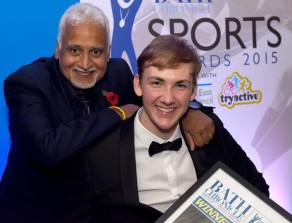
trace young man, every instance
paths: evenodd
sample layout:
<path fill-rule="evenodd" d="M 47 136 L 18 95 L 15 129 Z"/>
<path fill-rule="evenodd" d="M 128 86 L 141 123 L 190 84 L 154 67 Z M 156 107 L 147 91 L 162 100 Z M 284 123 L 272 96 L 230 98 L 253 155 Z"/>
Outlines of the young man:
<path fill-rule="evenodd" d="M 87 216 L 95 216 L 97 222 L 153 222 L 181 196 L 187 189 L 207 172 L 218 160 L 222 161 L 264 193 L 269 196 L 268 186 L 261 174 L 257 170 L 255 166 L 225 128 L 223 124 L 215 114 L 209 113 L 215 124 L 215 134 L 213 140 L 207 145 L 191 151 L 185 139 L 180 123 L 181 118 L 185 115 L 188 109 L 188 103 L 196 97 L 197 83 L 196 79 L 201 67 L 200 61 L 195 50 L 186 40 L 170 35 L 156 37 L 143 51 L 138 59 L 138 74 L 134 79 L 134 90 L 138 96 L 142 96 L 143 106 L 135 115 L 125 121 L 106 136 L 89 146 L 87 151 L 76 156 L 77 168 L 71 171 L 74 175 L 70 175 L 73 189 L 67 191 L 68 202 L 71 202 L 71 209 L 63 211 L 68 214 L 65 218 L 68 223 L 83 217 L 83 211 L 86 210 Z"/>
<path fill-rule="evenodd" d="M 68 163 L 72 155 L 81 151 L 91 143 L 110 131 L 124 119 L 130 117 L 139 107 L 133 104 L 136 102 L 132 84 L 133 76 L 126 62 L 121 59 L 110 58 L 110 36 L 108 19 L 100 9 L 85 3 L 77 3 L 68 9 L 60 19 L 58 38 L 54 56 L 47 58 L 41 58 L 28 65 L 22 67 L 6 79 L 4 85 L 5 98 L 9 111 L 9 127 L 11 135 L 11 147 L 8 158 L 7 165 L 0 184 L 0 221 L 5 223 L 24 222 L 59 222 L 60 211 L 63 206 L 62 194 L 68 189 L 63 184 L 70 186 L 70 182 L 66 182 L 67 178 Z M 207 117 L 201 124 L 196 122 L 189 127 L 201 128 L 205 126 L 206 131 L 213 131 L 208 127 L 212 120 Z M 206 115 L 199 111 L 192 111 L 199 116 L 194 119 L 200 121 L 201 114 Z M 203 130 L 203 135 L 208 139 L 208 135 Z M 193 128 L 192 132 L 197 132 Z M 100 159 L 104 159 L 101 155 Z"/>

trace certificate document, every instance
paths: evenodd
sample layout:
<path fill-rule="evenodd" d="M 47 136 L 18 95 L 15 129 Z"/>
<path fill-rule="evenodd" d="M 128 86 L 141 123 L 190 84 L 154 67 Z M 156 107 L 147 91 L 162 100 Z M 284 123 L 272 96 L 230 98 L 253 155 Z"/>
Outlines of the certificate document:
<path fill-rule="evenodd" d="M 228 223 L 292 223 L 292 216 L 286 211 L 273 201 L 253 186 L 224 164 L 219 161 L 200 179 L 176 202 L 155 222 L 158 223 Z"/>

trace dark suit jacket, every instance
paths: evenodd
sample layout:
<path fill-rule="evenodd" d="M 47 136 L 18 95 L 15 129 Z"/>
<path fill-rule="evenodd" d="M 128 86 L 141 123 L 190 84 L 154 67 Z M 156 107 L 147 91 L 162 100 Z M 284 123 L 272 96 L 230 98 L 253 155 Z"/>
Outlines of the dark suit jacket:
<path fill-rule="evenodd" d="M 149 207 L 146 207 L 139 203 L 137 181 L 134 142 L 134 117 L 125 121 L 117 128 L 112 131 L 105 137 L 89 146 L 88 150 L 76 155 L 74 166 L 75 170 L 70 172 L 75 174 L 70 176 L 71 185 L 75 185 L 73 190 L 67 190 L 68 201 L 71 205 L 70 210 L 65 210 L 66 215 L 65 222 L 81 222 L 85 215 L 90 219 L 95 215 L 97 222 L 153 222 L 162 214 Z M 214 137 L 209 144 L 201 148 L 196 147 L 195 151 L 189 151 L 195 166 L 197 177 L 201 178 L 219 159 L 226 164 L 261 191 L 267 195 L 269 195 L 268 187 L 261 173 L 258 172 L 255 166 L 225 128 L 219 118 L 213 113 L 207 114 L 213 119 L 216 128 Z M 119 216 L 117 220 L 116 215 Z"/>
<path fill-rule="evenodd" d="M 107 72 L 90 93 L 91 101 L 91 114 L 84 113 L 83 105 L 76 97 L 76 90 L 62 75 L 57 60 L 50 58 L 41 58 L 28 65 L 24 66 L 8 77 L 5 81 L 4 90 L 6 102 L 9 110 L 9 127 L 11 135 L 11 147 L 7 161 L 7 165 L 0 184 L 0 222 L 4 223 L 9 222 L 51 222 L 55 223 L 61 209 L 61 196 L 66 188 L 62 188 L 62 181 L 66 179 L 67 163 L 71 155 L 87 146 L 93 141 L 100 137 L 121 122 L 119 115 L 111 109 L 106 109 L 111 105 L 101 91 L 111 91 L 119 96 L 117 106 L 136 102 L 132 82 L 133 76 L 126 62 L 121 59 L 111 59 L 108 64 Z"/>

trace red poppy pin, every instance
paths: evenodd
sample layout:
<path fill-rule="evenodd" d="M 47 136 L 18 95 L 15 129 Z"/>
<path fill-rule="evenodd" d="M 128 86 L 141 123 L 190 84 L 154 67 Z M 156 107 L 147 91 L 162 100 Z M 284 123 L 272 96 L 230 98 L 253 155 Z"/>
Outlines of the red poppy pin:
<path fill-rule="evenodd" d="M 112 92 L 108 92 L 104 90 L 102 90 L 102 94 L 105 96 L 107 101 L 113 106 L 117 104 L 118 102 L 119 95 L 118 97 L 118 95 Z"/>

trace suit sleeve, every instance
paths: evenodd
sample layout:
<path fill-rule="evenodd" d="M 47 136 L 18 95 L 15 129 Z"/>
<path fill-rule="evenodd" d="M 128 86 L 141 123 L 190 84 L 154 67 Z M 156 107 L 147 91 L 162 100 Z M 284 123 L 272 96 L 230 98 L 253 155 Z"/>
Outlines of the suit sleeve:
<path fill-rule="evenodd" d="M 113 109 L 106 109 L 94 112 L 88 115 L 71 118 L 67 121 L 61 120 L 55 117 L 57 114 L 55 109 L 46 101 L 46 97 L 42 95 L 44 90 L 40 88 L 37 84 L 24 74 L 12 77 L 5 80 L 4 87 L 5 98 L 9 111 L 9 128 L 11 136 L 12 147 L 22 149 L 40 164 L 48 168 L 53 167 L 83 148 L 96 139 L 112 129 L 116 125 L 122 121 Z M 132 83 L 131 72 L 123 72 L 124 80 L 119 82 L 119 88 L 121 92 L 131 89 Z M 126 69 L 123 66 L 119 69 Z M 131 103 L 131 96 L 128 102 Z M 68 103 L 65 99 L 63 103 Z M 67 114 L 71 113 L 68 110 Z"/>
<path fill-rule="evenodd" d="M 265 194 L 269 197 L 269 187 L 264 178 L 262 174 L 257 169 L 255 165 L 247 155 L 245 152 L 228 131 L 224 126 L 221 120 L 213 113 L 209 113 L 214 122 L 216 127 L 214 140 L 211 143 L 213 148 L 211 157 L 221 157 L 220 159 L 232 169 L 236 172 L 242 177 L 246 180 Z"/>

